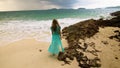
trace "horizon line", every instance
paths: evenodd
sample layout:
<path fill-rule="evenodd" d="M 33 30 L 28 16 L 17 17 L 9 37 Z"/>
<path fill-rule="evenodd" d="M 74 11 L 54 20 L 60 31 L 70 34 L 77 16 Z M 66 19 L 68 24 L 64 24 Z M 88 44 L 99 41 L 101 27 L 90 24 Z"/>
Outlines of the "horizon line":
<path fill-rule="evenodd" d="M 76 8 L 56 8 L 44 9 L 29 9 L 23 10 L 25 9 L 21 10 L 0 10 L 0 12 L 9 12 L 22 11 L 35 11 L 44 10 L 42 11 L 47 10 L 51 10 L 56 9 L 57 10 L 64 9 L 68 10 L 67 9 L 79 10 L 77 9 L 100 9 L 113 8 L 120 8 L 120 6 L 109 6 L 111 7 L 107 7 L 95 8 L 81 8 L 83 7 L 79 8 L 75 9 Z"/>

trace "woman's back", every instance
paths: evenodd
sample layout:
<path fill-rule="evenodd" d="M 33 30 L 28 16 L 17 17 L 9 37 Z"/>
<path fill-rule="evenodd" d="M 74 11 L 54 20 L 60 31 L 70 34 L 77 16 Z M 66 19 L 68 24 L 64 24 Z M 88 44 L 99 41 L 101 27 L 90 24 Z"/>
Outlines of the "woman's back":
<path fill-rule="evenodd" d="M 61 37 L 60 29 L 61 29 L 57 21 L 58 20 L 53 20 L 52 26 L 51 27 L 52 37 L 52 41 L 48 50 L 49 52 L 53 54 L 58 54 L 61 50 L 63 53 L 64 49 L 62 46 Z"/>
<path fill-rule="evenodd" d="M 56 30 L 54 31 L 52 28 L 51 26 L 51 28 L 52 34 L 55 35 L 60 35 L 60 28 L 61 30 L 60 26 L 57 26 Z"/>

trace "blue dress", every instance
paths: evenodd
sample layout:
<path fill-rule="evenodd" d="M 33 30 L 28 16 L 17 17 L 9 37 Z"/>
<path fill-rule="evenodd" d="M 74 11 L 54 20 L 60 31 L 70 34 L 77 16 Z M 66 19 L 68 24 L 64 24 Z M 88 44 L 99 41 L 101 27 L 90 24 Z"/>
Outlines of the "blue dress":
<path fill-rule="evenodd" d="M 58 26 L 56 30 L 57 31 L 53 31 L 51 27 L 52 35 L 52 41 L 49 47 L 48 51 L 53 54 L 57 54 L 61 51 L 62 52 L 64 52 L 64 48 L 63 48 L 60 36 L 59 31 L 60 33 L 60 27 Z"/>

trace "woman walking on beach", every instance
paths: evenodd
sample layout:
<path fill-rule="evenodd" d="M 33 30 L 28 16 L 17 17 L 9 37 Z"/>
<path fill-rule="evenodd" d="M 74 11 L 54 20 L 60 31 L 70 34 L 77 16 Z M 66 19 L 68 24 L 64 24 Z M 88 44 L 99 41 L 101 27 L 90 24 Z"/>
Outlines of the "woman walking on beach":
<path fill-rule="evenodd" d="M 64 49 L 62 45 L 61 38 L 61 31 L 60 30 L 61 28 L 57 20 L 55 18 L 52 22 L 51 30 L 52 34 L 52 41 L 49 47 L 48 51 L 54 55 L 59 53 L 60 51 L 64 52 Z"/>

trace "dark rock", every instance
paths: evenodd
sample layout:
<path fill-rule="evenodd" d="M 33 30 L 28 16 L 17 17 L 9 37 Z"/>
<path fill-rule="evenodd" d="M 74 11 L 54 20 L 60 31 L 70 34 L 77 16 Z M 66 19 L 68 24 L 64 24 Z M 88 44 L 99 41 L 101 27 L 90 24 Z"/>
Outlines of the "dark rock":
<path fill-rule="evenodd" d="M 87 50 L 87 52 L 88 52 L 94 55 L 94 56 L 98 56 L 97 52 L 94 50 Z"/>
<path fill-rule="evenodd" d="M 115 37 L 113 36 L 108 37 L 111 39 L 112 39 Z"/>
<path fill-rule="evenodd" d="M 88 20 L 74 24 L 74 25 L 69 26 L 69 28 L 67 27 L 62 30 L 62 34 L 67 37 L 66 38 L 68 41 L 69 39 L 68 43 L 74 40 L 80 41 L 78 40 L 80 39 L 84 39 L 86 37 L 90 37 L 94 35 L 96 33 L 97 33 L 99 28 L 98 27 L 95 23 L 96 23 L 96 20 L 91 19 L 89 20 Z"/>
<path fill-rule="evenodd" d="M 67 56 L 62 52 L 61 51 L 58 55 L 58 60 L 66 62 L 64 63 L 66 64 L 70 64 L 70 61 L 67 61 L 66 57 L 67 59 Z"/>
<path fill-rule="evenodd" d="M 120 42 L 120 31 L 118 30 L 113 31 L 117 34 L 114 35 L 109 37 L 111 39 L 116 39 L 116 41 Z"/>
<path fill-rule="evenodd" d="M 107 45 L 109 43 L 106 41 L 100 41 L 104 44 Z"/>
<path fill-rule="evenodd" d="M 120 16 L 120 11 L 115 12 L 111 13 L 112 16 Z"/>
<path fill-rule="evenodd" d="M 118 57 L 115 57 L 115 59 L 118 59 Z"/>
<path fill-rule="evenodd" d="M 99 26 L 103 27 L 107 26 L 116 27 L 120 27 L 120 11 L 118 11 L 110 14 L 113 16 L 115 16 L 115 17 L 109 20 L 105 20 L 101 19 L 97 20 L 98 27 Z"/>
<path fill-rule="evenodd" d="M 87 52 L 93 54 L 94 56 L 98 56 L 97 52 L 102 52 L 96 49 L 95 48 L 95 43 L 92 42 L 90 43 L 89 44 L 84 42 L 84 44 L 83 45 L 79 44 L 82 43 L 78 41 L 81 39 L 84 40 L 85 38 L 89 38 L 93 36 L 99 31 L 99 27 L 108 27 L 106 26 L 115 27 L 119 27 L 120 29 L 120 11 L 113 13 L 111 13 L 112 16 L 116 16 L 115 17 L 109 20 L 106 20 L 102 19 L 102 18 L 97 20 L 91 19 L 85 21 L 79 22 L 77 23 L 64 28 L 63 27 L 62 33 L 63 37 L 67 40 L 68 44 L 68 46 L 69 47 L 65 48 L 65 52 L 63 53 L 64 52 L 60 52 L 58 56 L 58 60 L 66 62 L 64 63 L 67 64 L 71 64 L 69 63 L 71 62 L 66 59 L 74 60 L 75 57 L 77 61 L 78 62 L 80 67 L 83 68 L 99 67 L 101 67 L 100 60 L 98 57 L 93 59 L 89 59 L 85 54 L 84 56 L 84 52 Z M 115 38 L 120 40 L 120 32 L 118 33 L 118 31 L 114 31 L 116 32 L 119 34 L 114 36 L 109 37 L 110 39 L 114 39 Z M 93 49 L 94 50 L 87 50 L 87 49 L 90 45 Z M 101 41 L 105 44 L 108 44 L 108 42 L 106 41 Z"/>
<path fill-rule="evenodd" d="M 42 52 L 41 48 L 39 51 Z"/>
<path fill-rule="evenodd" d="M 118 30 L 113 31 L 116 33 L 118 32 L 119 34 L 120 31 Z"/>
<path fill-rule="evenodd" d="M 59 60 L 65 60 L 65 56 L 63 52 L 61 52 L 57 55 L 59 56 L 58 59 Z"/>

